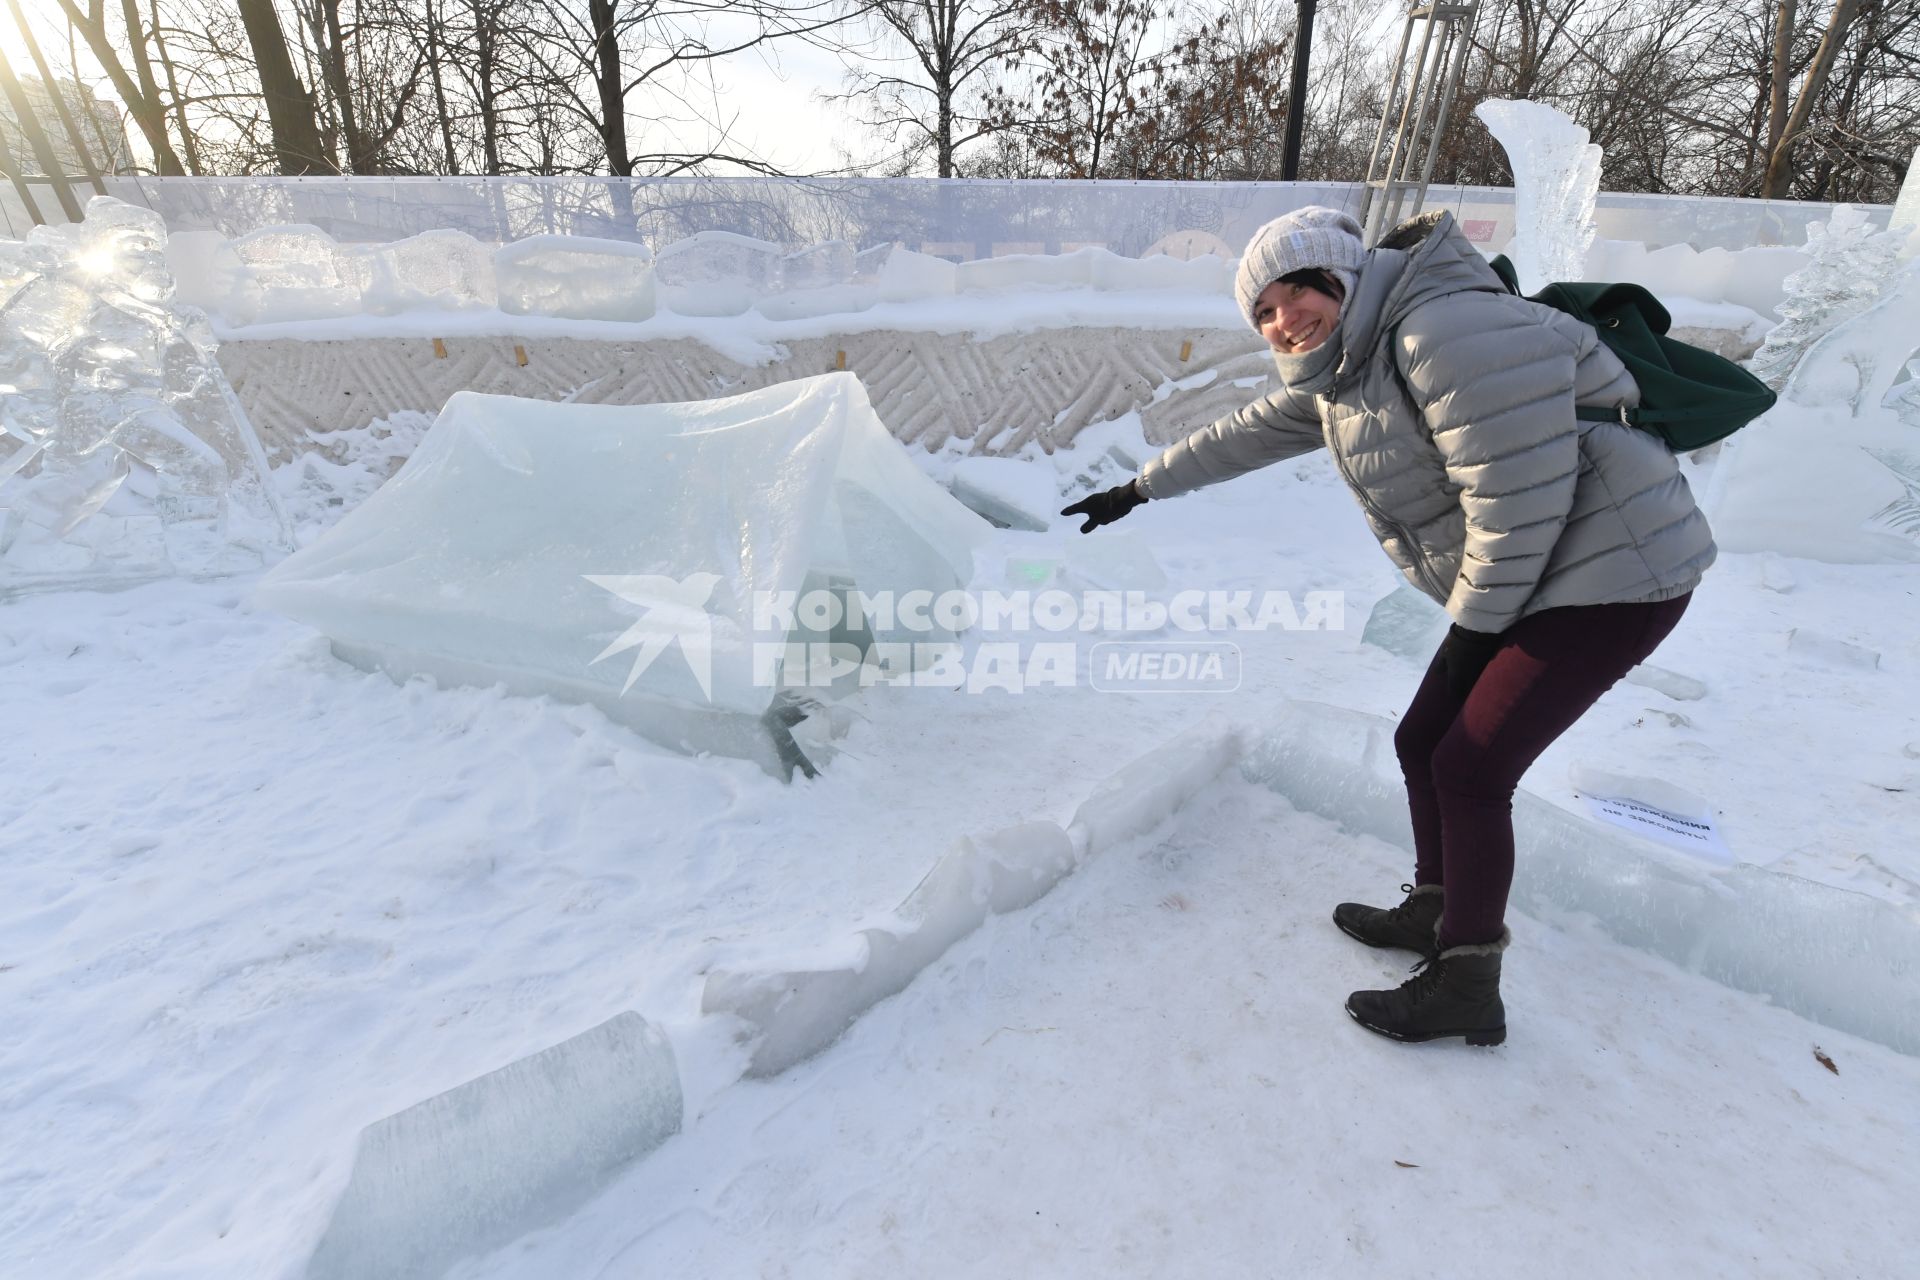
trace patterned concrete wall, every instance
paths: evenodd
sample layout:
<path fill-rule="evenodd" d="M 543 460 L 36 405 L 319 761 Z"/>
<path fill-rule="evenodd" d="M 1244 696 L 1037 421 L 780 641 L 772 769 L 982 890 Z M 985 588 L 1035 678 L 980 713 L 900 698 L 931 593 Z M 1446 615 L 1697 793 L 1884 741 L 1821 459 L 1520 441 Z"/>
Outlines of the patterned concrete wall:
<path fill-rule="evenodd" d="M 1151 330 L 1085 327 L 1044 330 L 977 340 L 969 335 L 875 331 L 784 343 L 785 358 L 766 365 L 746 365 L 691 339 L 634 342 L 496 337 L 433 339 L 253 340 L 223 344 L 219 358 L 268 450 L 279 459 L 304 446 L 306 434 L 357 428 L 402 409 L 434 413 L 459 389 L 590 403 L 654 403 L 712 398 L 843 367 L 860 375 L 883 421 L 897 438 L 936 451 L 957 438 L 974 454 L 1005 455 L 1036 443 L 1049 452 L 1070 442 L 1082 428 L 1138 409 L 1150 442 L 1170 443 L 1261 395 L 1273 368 L 1258 338 L 1246 330 Z M 1733 333 L 1687 329 L 1674 335 L 1742 359 L 1752 346 Z"/>
<path fill-rule="evenodd" d="M 219 358 L 263 441 L 276 458 L 304 445 L 306 434 L 357 428 L 401 409 L 434 413 L 458 390 L 594 403 L 650 403 L 711 398 L 844 367 L 860 376 L 882 417 L 896 437 L 935 450 L 958 438 L 978 454 L 1008 454 L 1035 442 L 1048 451 L 1068 443 L 1081 428 L 1142 408 L 1150 440 L 1168 443 L 1260 393 L 1258 387 L 1233 387 L 1232 379 L 1265 378 L 1272 367 L 1253 334 L 1235 330 L 1162 331 L 1072 327 L 977 340 L 967 335 L 879 331 L 785 343 L 786 358 L 761 367 L 740 363 L 697 341 L 605 342 L 579 339 L 449 338 L 440 356 L 431 339 L 251 340 L 223 344 Z M 1217 370 L 1208 386 L 1169 391 L 1154 404 L 1157 389 Z"/>

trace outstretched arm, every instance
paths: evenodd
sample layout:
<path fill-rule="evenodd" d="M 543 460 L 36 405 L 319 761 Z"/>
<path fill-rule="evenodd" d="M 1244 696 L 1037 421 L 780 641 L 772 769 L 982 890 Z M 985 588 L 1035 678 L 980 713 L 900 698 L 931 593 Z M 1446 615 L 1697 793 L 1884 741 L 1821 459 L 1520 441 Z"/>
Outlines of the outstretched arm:
<path fill-rule="evenodd" d="M 1314 398 L 1281 388 L 1174 444 L 1144 466 L 1136 483 L 1147 498 L 1160 499 L 1176 496 L 1322 447 L 1324 439 Z"/>

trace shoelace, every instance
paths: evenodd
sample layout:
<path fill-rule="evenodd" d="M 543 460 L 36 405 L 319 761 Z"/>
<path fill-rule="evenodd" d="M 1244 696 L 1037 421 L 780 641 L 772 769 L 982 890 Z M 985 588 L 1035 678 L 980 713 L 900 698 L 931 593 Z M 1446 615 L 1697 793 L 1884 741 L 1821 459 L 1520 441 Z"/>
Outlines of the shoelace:
<path fill-rule="evenodd" d="M 1446 965 L 1437 957 L 1422 957 L 1408 970 L 1413 976 L 1403 983 L 1401 988 L 1414 1003 L 1420 1003 L 1434 994 L 1444 980 Z"/>
<path fill-rule="evenodd" d="M 1397 925 L 1406 923 L 1413 910 L 1414 899 L 1413 895 L 1414 885 L 1404 883 L 1401 887 L 1406 897 L 1402 903 L 1390 909 L 1386 912 L 1387 917 Z"/>

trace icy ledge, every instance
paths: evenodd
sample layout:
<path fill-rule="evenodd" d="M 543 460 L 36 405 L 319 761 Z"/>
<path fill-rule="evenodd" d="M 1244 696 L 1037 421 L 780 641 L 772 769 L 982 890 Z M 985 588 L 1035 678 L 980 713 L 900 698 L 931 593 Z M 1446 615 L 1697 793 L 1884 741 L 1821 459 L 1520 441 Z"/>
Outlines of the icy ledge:
<path fill-rule="evenodd" d="M 683 1105 L 676 1058 L 666 1037 L 637 1014 L 625 1012 L 587 1031 L 368 1126 L 360 1135 L 351 1177 L 305 1271 L 305 1280 L 425 1280 L 442 1275 L 458 1260 L 487 1252 L 581 1207 L 629 1164 L 680 1131 Z"/>
<path fill-rule="evenodd" d="M 1673 863 L 1648 844 L 1598 827 L 1521 790 L 1514 798 L 1514 822 L 1520 852 L 1511 902 L 1537 917 L 1570 912 L 1591 917 L 1608 936 L 1735 989 L 1761 995 L 1803 1017 L 1920 1057 L 1920 923 L 1875 899 L 1746 865 L 1711 870 Z M 1243 776 L 1286 797 L 1294 806 L 1411 850 L 1413 840 L 1388 719 L 1323 704 L 1291 703 L 1280 726 L 1252 748 L 1241 766 Z"/>
<path fill-rule="evenodd" d="M 767 1076 L 779 1073 L 829 1046 L 868 1008 L 906 988 L 919 973 L 993 914 L 1015 911 L 1036 901 L 1084 860 L 1156 828 L 1244 754 L 1243 734 L 1218 720 L 1211 719 L 1119 770 L 1082 803 L 1067 828 L 1051 822 L 1025 823 L 956 842 L 886 922 L 862 930 L 830 956 L 793 964 L 714 972 L 707 979 L 701 1011 L 738 1016 L 752 1045 L 747 1075 Z"/>

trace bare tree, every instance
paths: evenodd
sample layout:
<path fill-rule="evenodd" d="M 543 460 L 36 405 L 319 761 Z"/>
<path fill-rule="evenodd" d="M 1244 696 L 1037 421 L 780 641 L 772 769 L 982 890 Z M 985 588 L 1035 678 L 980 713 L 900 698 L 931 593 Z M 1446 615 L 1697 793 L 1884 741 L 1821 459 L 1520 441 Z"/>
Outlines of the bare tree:
<path fill-rule="evenodd" d="M 162 175 L 184 176 L 185 170 L 167 134 L 167 109 L 154 82 L 147 53 L 146 33 L 133 0 L 123 0 L 121 40 L 115 41 L 104 0 L 88 0 L 84 12 L 75 0 L 55 0 L 71 25 L 86 40 L 89 50 L 122 99 L 154 157 L 155 170 Z M 124 48 L 135 66 L 131 72 L 121 59 Z"/>
<path fill-rule="evenodd" d="M 1792 177 L 1793 152 L 1807 128 L 1810 115 L 1824 88 L 1851 26 L 1863 7 L 1877 8 L 1877 0 L 1836 0 L 1821 43 L 1784 125 L 1771 127 L 1768 161 L 1761 194 L 1768 198 L 1783 198 Z M 1779 66 L 1778 54 L 1774 65 Z"/>
<path fill-rule="evenodd" d="M 272 147 L 280 173 L 292 175 L 323 173 L 337 170 L 338 166 L 322 144 L 315 101 L 295 70 L 273 0 L 235 0 L 245 28 L 272 133 Z"/>
<path fill-rule="evenodd" d="M 712 80 L 714 65 L 724 59 L 764 51 L 783 39 L 819 39 L 847 19 L 841 0 L 583 0 L 532 0 L 533 24 L 512 37 L 551 68 L 552 107 L 595 135 L 599 144 L 598 163 L 617 176 L 689 172 L 723 161 L 756 172 L 778 172 L 772 163 L 729 146 L 735 119 L 724 112 Z M 632 122 L 650 136 L 648 126 L 666 124 L 682 135 L 698 134 L 704 144 L 688 147 L 666 142 L 649 151 L 629 139 Z"/>
<path fill-rule="evenodd" d="M 1162 52 L 1155 38 L 1155 12 L 1149 0 L 1034 0 L 1036 27 L 1022 61 L 1026 84 L 1016 89 L 999 89 L 988 111 L 993 129 L 1020 132 L 1045 171 L 1068 178 L 1110 177 L 1114 150 L 1121 133 L 1144 113 L 1147 87 L 1162 68 Z"/>
<path fill-rule="evenodd" d="M 1016 57 L 1030 43 L 1036 19 L 1031 0 L 878 0 L 865 8 L 884 45 L 900 55 L 880 62 L 863 51 L 851 60 L 844 90 L 827 98 L 862 106 L 862 123 L 898 146 L 888 168 L 904 174 L 931 152 L 936 177 L 954 177 L 956 151 L 992 132 L 993 123 L 979 107 L 986 96 L 980 92 L 991 72 Z"/>

